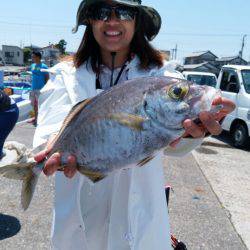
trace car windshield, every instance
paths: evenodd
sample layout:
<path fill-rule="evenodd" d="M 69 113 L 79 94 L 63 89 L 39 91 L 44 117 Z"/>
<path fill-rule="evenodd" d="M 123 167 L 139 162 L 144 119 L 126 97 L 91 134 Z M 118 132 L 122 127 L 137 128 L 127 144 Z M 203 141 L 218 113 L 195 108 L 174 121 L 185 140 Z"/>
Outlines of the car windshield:
<path fill-rule="evenodd" d="M 188 75 L 187 80 L 190 81 L 191 81 L 199 85 L 206 85 L 210 86 L 215 87 L 217 82 L 216 81 L 216 77 L 208 75 Z"/>
<path fill-rule="evenodd" d="M 243 70 L 241 71 L 244 85 L 245 89 L 248 94 L 250 94 L 250 70 Z"/>

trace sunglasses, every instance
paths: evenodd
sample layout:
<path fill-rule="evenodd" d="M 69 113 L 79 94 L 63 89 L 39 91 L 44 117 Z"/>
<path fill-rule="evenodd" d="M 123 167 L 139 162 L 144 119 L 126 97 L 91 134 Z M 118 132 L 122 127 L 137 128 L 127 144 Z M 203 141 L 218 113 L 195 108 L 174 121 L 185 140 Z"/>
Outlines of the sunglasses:
<path fill-rule="evenodd" d="M 137 14 L 137 9 L 122 5 L 115 6 L 107 5 L 99 5 L 90 9 L 88 17 L 91 19 L 95 20 L 104 21 L 110 20 L 112 13 L 113 10 L 117 19 L 124 21 L 130 21 L 134 20 Z"/>

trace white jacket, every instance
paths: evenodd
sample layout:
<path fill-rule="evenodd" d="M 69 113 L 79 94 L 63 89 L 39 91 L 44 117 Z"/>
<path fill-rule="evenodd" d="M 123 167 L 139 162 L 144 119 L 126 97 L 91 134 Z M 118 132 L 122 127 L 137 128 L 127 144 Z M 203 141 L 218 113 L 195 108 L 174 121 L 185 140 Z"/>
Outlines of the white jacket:
<path fill-rule="evenodd" d="M 66 178 L 63 173 L 57 173 L 55 183 L 55 195 L 54 218 L 52 230 L 52 249 L 62 250 L 171 250 L 170 234 L 167 208 L 164 187 L 163 166 L 160 153 L 156 158 L 143 167 L 122 170 L 107 177 L 103 180 L 95 184 L 90 183 L 87 178 L 77 173 L 73 179 Z M 51 134 L 58 131 L 65 117 L 73 105 L 82 100 L 95 96 L 97 92 L 95 88 L 95 76 L 90 67 L 85 64 L 76 70 L 70 62 L 61 63 L 50 69 L 51 79 L 44 88 L 40 99 L 41 105 L 39 110 L 38 125 L 35 133 L 34 142 L 35 147 L 46 141 Z M 138 69 L 139 61 L 136 56 L 128 66 L 128 79 L 144 76 L 167 75 L 178 77 L 183 77 L 166 63 L 161 69 L 156 68 L 146 71 Z M 193 140 L 198 145 L 201 140 Z"/>

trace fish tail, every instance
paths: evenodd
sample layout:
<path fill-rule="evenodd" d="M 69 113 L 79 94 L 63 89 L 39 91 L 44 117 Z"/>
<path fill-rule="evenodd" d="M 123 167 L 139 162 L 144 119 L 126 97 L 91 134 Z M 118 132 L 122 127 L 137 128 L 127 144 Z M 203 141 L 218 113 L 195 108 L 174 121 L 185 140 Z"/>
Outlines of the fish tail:
<path fill-rule="evenodd" d="M 0 176 L 2 176 L 6 178 L 17 180 L 21 180 L 23 181 L 22 185 L 21 198 L 21 204 L 23 209 L 25 210 L 28 208 L 32 198 L 39 176 L 42 171 L 43 163 L 30 162 L 28 163 L 20 163 L 9 165 L 3 166 L 5 167 L 0 167 Z"/>
<path fill-rule="evenodd" d="M 28 208 L 32 199 L 35 189 L 39 176 L 32 172 L 31 172 L 29 176 L 27 176 L 27 178 L 23 180 L 22 186 L 21 197 L 21 204 L 24 211 Z"/>

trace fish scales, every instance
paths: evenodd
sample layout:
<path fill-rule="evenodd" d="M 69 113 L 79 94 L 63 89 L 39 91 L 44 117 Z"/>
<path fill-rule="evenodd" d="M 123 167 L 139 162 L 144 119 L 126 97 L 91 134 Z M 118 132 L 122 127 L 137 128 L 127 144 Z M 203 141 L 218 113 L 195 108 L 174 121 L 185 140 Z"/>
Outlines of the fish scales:
<path fill-rule="evenodd" d="M 134 80 L 127 82 L 126 88 L 121 85 L 114 90 L 105 92 L 82 109 L 77 118 L 65 130 L 58 139 L 51 154 L 54 152 L 69 152 L 78 155 L 78 152 L 85 152 L 83 157 L 77 157 L 78 164 L 90 170 L 99 170 L 103 172 L 111 171 L 115 168 L 119 168 L 132 162 L 140 155 L 142 158 L 154 152 L 150 146 L 150 137 L 153 142 L 154 138 L 150 131 L 137 131 L 122 125 L 113 120 L 109 120 L 109 115 L 113 113 L 126 113 L 140 115 L 146 118 L 145 114 L 141 113 L 144 93 L 150 89 L 159 88 L 166 85 L 166 80 L 168 80 L 168 85 L 176 83 L 176 79 L 163 77 L 163 78 L 154 77 L 152 78 L 142 78 L 136 85 Z M 78 135 L 79 137 L 79 144 L 75 146 L 73 138 Z M 61 143 L 61 140 L 68 142 L 66 143 Z M 155 141 L 158 142 L 156 137 Z"/>

